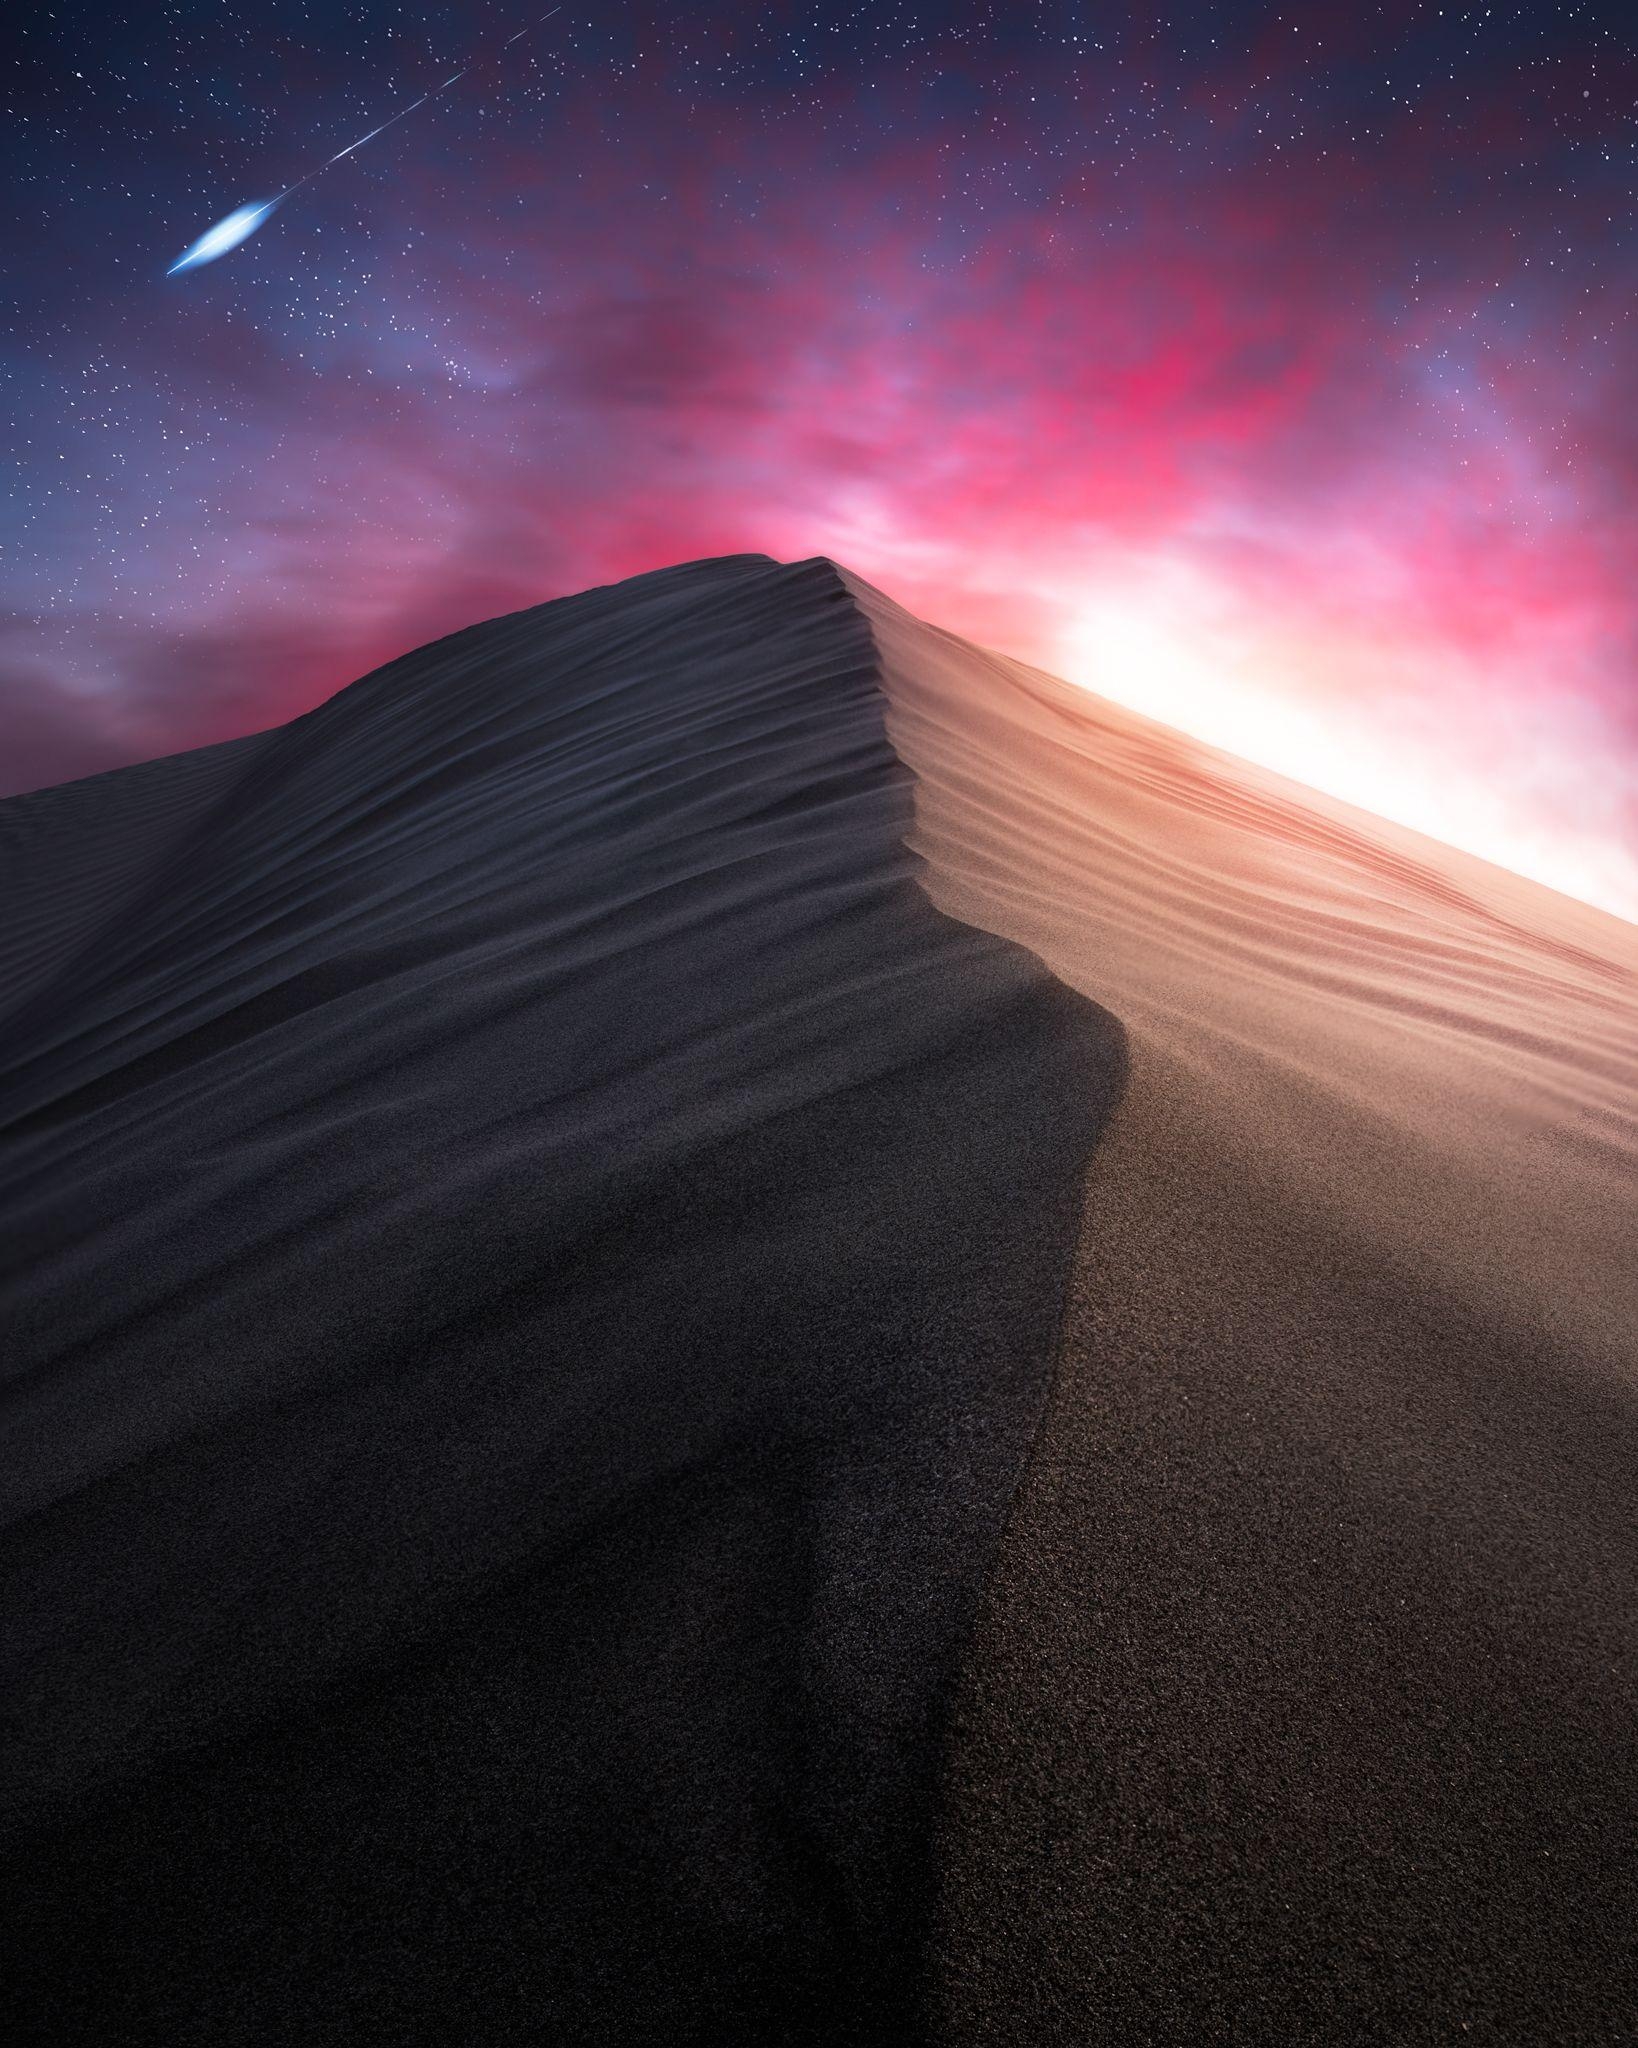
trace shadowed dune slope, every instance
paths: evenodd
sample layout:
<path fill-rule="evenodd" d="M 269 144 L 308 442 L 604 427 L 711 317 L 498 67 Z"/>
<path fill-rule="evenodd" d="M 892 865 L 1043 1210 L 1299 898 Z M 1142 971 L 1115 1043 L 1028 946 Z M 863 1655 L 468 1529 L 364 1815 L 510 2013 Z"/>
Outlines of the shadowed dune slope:
<path fill-rule="evenodd" d="M 1638 1513 L 1638 930 L 927 628 L 855 582 L 881 652 L 893 743 L 917 776 L 917 845 L 940 906 L 1027 945 L 1127 1027 L 1129 1084 L 1092 1167 L 1055 1391 L 967 1660 L 942 1833 L 937 2032 L 953 2042 L 1603 2044 L 1630 2041 L 1638 2005 Z"/>
<path fill-rule="evenodd" d="M 930 1898 L 927 1838 L 948 1686 L 1046 1384 L 1090 1151 L 1123 1072 L 1119 1028 L 1018 947 L 934 910 L 909 852 L 911 782 L 887 742 L 874 646 L 836 570 L 742 557 L 670 570 L 482 626 L 400 660 L 277 732 L 0 805 L 6 1070 L 0 1079 L 7 1279 L 4 1611 L 12 1685 L 4 1779 L 12 2037 L 180 2042 L 903 2040 Z"/>

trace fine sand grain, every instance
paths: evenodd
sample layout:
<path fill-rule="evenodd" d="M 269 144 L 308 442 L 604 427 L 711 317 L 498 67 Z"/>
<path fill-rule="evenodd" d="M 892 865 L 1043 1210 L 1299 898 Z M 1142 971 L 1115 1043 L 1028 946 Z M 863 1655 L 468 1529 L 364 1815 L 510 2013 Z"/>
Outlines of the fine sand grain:
<path fill-rule="evenodd" d="M 834 569 L 750 557 L 667 571 L 482 626 L 395 663 L 283 730 L 3 805 L 11 1000 L 3 1094 L 8 1313 L 3 1604 L 11 1685 L 4 1747 L 9 2039 L 161 2043 L 902 2041 L 912 2023 L 931 1886 L 926 1847 L 950 1676 L 1045 1389 L 1088 1155 L 1122 1074 L 1119 1029 L 1017 947 L 937 913 L 915 879 L 909 778 L 888 748 L 871 639 Z"/>
<path fill-rule="evenodd" d="M 936 633 L 856 584 L 882 652 L 893 741 L 918 776 L 916 843 L 941 906 L 1026 944 L 1127 1026 L 1130 1083 L 1091 1173 L 1056 1390 L 967 1661 L 942 1837 L 935 2031 L 958 2042 L 1615 2044 L 1633 2039 L 1638 1993 L 1638 931 Z"/>
<path fill-rule="evenodd" d="M 0 804 L 1 1206 L 9 1262 L 3 1606 L 13 1673 L 0 1824 L 13 1909 L 4 2019 L 45 2041 L 1091 2044 L 1628 2043 L 1638 2005 L 1638 1342 L 1638 931 L 927 628 L 833 565 L 743 557 L 684 566 L 497 621 L 405 657 L 278 732 Z"/>

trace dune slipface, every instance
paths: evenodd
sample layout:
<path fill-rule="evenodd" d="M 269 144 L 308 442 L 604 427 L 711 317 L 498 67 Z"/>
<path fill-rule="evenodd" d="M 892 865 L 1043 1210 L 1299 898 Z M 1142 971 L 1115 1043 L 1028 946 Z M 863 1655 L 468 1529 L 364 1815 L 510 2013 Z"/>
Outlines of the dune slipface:
<path fill-rule="evenodd" d="M 4 1789 L 13 2037 L 181 2042 L 902 2040 L 915 2021 L 933 1795 L 952 1673 L 1047 1381 L 1090 1150 L 1123 1072 L 1119 1028 L 1019 947 L 934 910 L 909 853 L 911 781 L 887 741 L 875 648 L 857 603 L 832 567 L 740 557 L 661 573 L 482 626 L 394 663 L 282 730 L 5 804 L 4 1224 L 9 1257 L 4 1617 L 13 1682 Z"/>
<path fill-rule="evenodd" d="M 936 901 L 1023 943 L 1117 1014 L 1129 1034 L 1129 1086 L 1092 1166 L 1054 1396 L 968 1654 L 941 1841 L 936 2033 L 955 2042 L 1620 2044 L 1638 2015 L 1638 1064 L 1638 930 L 939 633 L 855 584 L 879 647 L 895 745 L 917 775 L 917 836 Z"/>
<path fill-rule="evenodd" d="M 1395 2043 L 1626 2043 L 1637 2007 L 1638 1353 L 1638 937 L 1631 928 L 934 631 L 833 566 L 739 558 L 667 572 L 481 627 L 395 664 L 280 732 L 0 805 L 9 887 L 5 1209 L 13 1284 L 5 1615 L 23 1700 L 8 1733 L 6 1835 L 21 1938 L 16 2017 L 48 2039 Z"/>

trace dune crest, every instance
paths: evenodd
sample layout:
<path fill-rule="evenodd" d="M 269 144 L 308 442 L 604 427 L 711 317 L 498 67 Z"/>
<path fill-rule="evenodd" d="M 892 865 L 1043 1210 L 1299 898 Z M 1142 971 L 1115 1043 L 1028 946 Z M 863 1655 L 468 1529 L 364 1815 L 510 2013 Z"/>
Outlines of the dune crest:
<path fill-rule="evenodd" d="M 740 556 L 668 569 L 482 625 L 395 661 L 283 729 L 0 804 L 7 1455 L 0 1551 L 16 1686 L 0 1818 L 21 1960 L 4 1996 L 18 2037 L 185 2041 L 1060 2042 L 1625 2041 L 1638 2000 L 1634 1887 L 1638 1402 L 1638 933 L 1614 919 L 1307 791 L 922 624 L 834 564 Z"/>
<path fill-rule="evenodd" d="M 940 2037 L 959 2041 L 1620 2042 L 1638 2005 L 1635 1874 L 1638 1516 L 1638 929 L 928 628 L 854 581 L 881 654 L 892 741 L 917 777 L 916 845 L 941 907 L 1026 945 L 1127 1027 L 1129 1085 L 1091 1169 L 1057 1384 L 971 1651 L 941 1848 Z"/>
<path fill-rule="evenodd" d="M 917 2004 L 933 1791 L 952 1671 L 1046 1385 L 1087 1157 L 1121 1077 L 1119 1028 L 1019 949 L 933 910 L 909 853 L 910 779 L 888 746 L 871 637 L 833 568 L 745 557 L 669 570 L 481 626 L 393 663 L 282 730 L 0 805 L 13 996 L 1 1097 L 10 1275 L 3 1595 L 15 1682 L 3 1810 L 18 1962 L 5 1995 L 20 2035 L 161 2040 L 901 2040 Z"/>

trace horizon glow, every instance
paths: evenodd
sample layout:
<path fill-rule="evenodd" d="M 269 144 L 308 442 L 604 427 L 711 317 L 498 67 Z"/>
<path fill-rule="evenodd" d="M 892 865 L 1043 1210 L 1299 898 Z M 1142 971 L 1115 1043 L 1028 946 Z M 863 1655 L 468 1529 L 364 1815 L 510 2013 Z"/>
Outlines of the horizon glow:
<path fill-rule="evenodd" d="M 267 23 L 222 54 L 209 10 L 184 8 L 176 37 L 108 10 L 104 70 L 74 86 L 65 28 L 46 27 L 33 57 L 29 235 L 82 252 L 26 307 L 13 384 L 24 425 L 7 547 L 13 610 L 0 624 L 0 717 L 13 789 L 280 723 L 396 653 L 478 619 L 672 561 L 741 550 L 837 557 L 921 615 L 1353 803 L 1638 920 L 1638 255 L 1631 232 L 1638 65 L 1618 17 L 1446 16 L 1428 8 L 1187 11 L 1168 27 L 952 8 L 862 23 L 842 8 L 686 18 L 628 9 L 519 45 L 516 72 L 380 139 L 236 258 L 167 293 L 142 250 L 158 193 L 168 217 L 204 212 L 228 162 L 272 187 L 383 99 L 437 85 L 472 33 L 454 6 L 326 23 L 275 0 Z M 206 53 L 225 67 L 210 164 L 177 131 L 172 84 Z"/>
<path fill-rule="evenodd" d="M 1375 650 L 1325 648 L 1259 632 L 1253 622 L 1227 623 L 1225 594 L 1179 606 L 1173 580 L 1160 575 L 1158 589 L 1120 585 L 1104 591 L 1072 615 L 1055 672 L 1097 694 L 1225 752 L 1630 920 L 1638 900 L 1638 862 L 1619 844 L 1617 819 L 1606 820 L 1609 836 L 1530 833 L 1528 820 L 1481 778 L 1440 773 L 1440 749 L 1425 732 L 1411 735 L 1412 744 L 1304 702 L 1304 680 L 1379 659 Z M 1449 649 L 1406 649 L 1398 657 L 1411 672 L 1442 674 L 1455 657 Z"/>

